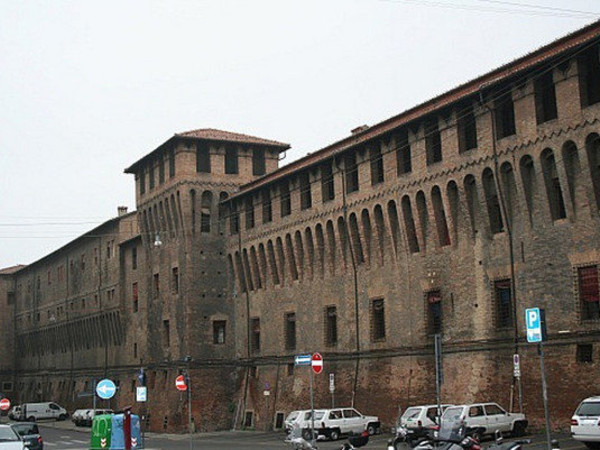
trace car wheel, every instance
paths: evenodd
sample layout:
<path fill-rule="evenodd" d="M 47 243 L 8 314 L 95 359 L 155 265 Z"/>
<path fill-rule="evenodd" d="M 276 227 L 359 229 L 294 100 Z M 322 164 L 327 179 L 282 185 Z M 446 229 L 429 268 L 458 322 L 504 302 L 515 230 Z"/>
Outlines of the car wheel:
<path fill-rule="evenodd" d="M 374 424 L 368 424 L 367 429 L 366 429 L 370 436 L 371 436 L 377 433 L 378 427 Z"/>
<path fill-rule="evenodd" d="M 59 421 L 63 421 L 67 419 L 67 415 L 65 414 L 61 414 L 58 418 Z"/>
<path fill-rule="evenodd" d="M 598 442 L 584 442 L 584 443 L 588 449 L 593 450 L 599 450 L 600 448 L 600 443 Z"/>
<path fill-rule="evenodd" d="M 27 421 L 30 422 L 35 422 L 35 420 L 36 420 L 34 416 L 31 416 L 27 418 Z"/>
<path fill-rule="evenodd" d="M 526 428 L 523 422 L 516 422 L 514 425 L 512 435 L 515 437 L 520 437 L 524 435 L 525 433 L 525 428 Z"/>
<path fill-rule="evenodd" d="M 479 442 L 481 442 L 483 435 L 483 430 L 481 429 L 474 429 L 470 434 L 472 438 Z"/>
<path fill-rule="evenodd" d="M 340 438 L 340 434 L 339 430 L 335 429 L 330 432 L 329 437 L 331 441 L 335 441 L 339 439 Z"/>
<path fill-rule="evenodd" d="M 303 439 L 307 440 L 307 441 L 311 440 L 311 434 L 312 436 L 311 430 L 307 428 L 302 431 L 302 435 Z"/>

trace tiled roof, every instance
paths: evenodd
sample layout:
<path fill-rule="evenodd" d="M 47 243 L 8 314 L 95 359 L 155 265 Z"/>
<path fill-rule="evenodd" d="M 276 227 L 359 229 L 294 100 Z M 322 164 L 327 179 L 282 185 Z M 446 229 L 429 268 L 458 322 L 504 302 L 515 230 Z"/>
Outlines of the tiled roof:
<path fill-rule="evenodd" d="M 155 154 L 168 144 L 177 139 L 202 139 L 211 141 L 228 142 L 241 143 L 277 147 L 280 152 L 290 148 L 290 144 L 284 143 L 278 141 L 260 138 L 243 134 L 213 129 L 198 129 L 179 133 L 175 133 L 173 137 L 170 138 L 159 146 L 157 148 L 134 163 L 129 167 L 125 169 L 124 173 L 135 173 L 139 165 L 153 158 Z"/>
<path fill-rule="evenodd" d="M 1 269 L 0 270 L 0 275 L 9 275 L 14 273 L 27 266 L 25 265 L 20 264 L 18 265 L 17 265 Z"/>
<path fill-rule="evenodd" d="M 187 138 L 194 138 L 217 141 L 232 142 L 263 145 L 282 147 L 286 149 L 291 148 L 289 144 L 247 135 L 214 129 L 199 129 L 175 134 L 175 136 Z"/>
<path fill-rule="evenodd" d="M 385 134 L 401 126 L 422 118 L 426 115 L 441 109 L 470 96 L 477 94 L 483 86 L 488 87 L 516 75 L 532 69 L 542 63 L 552 60 L 561 54 L 600 38 L 600 20 L 589 25 L 521 57 L 490 72 L 456 87 L 447 92 L 377 124 L 355 133 L 341 140 L 331 144 L 241 187 L 240 191 L 228 199 L 232 199 L 285 177 L 297 171 L 317 164 L 324 160 L 355 146 L 361 144 Z"/>

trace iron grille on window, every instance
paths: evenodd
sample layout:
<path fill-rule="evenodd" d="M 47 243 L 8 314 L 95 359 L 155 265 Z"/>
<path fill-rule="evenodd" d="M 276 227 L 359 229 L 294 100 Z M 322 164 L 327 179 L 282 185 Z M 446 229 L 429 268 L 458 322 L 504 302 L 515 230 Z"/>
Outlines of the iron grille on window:
<path fill-rule="evenodd" d="M 438 291 L 435 291 L 427 293 L 428 321 L 429 334 L 434 334 L 441 333 L 442 329 L 442 310 L 441 293 Z"/>
<path fill-rule="evenodd" d="M 371 318 L 372 322 L 371 326 L 372 332 L 372 341 L 378 341 L 385 340 L 386 336 L 385 323 L 385 318 L 384 299 L 377 299 L 372 301 L 371 312 Z"/>
<path fill-rule="evenodd" d="M 581 316 L 582 320 L 597 320 L 600 318 L 599 303 L 600 297 L 598 279 L 598 270 L 597 266 L 581 267 L 578 270 L 579 295 L 581 306 Z"/>
<path fill-rule="evenodd" d="M 286 350 L 292 350 L 296 348 L 296 317 L 295 313 L 286 313 L 285 318 L 285 326 Z"/>
<path fill-rule="evenodd" d="M 511 327 L 513 323 L 512 318 L 512 306 L 511 285 L 510 280 L 495 281 L 494 286 L 496 305 L 496 328 L 506 328 Z"/>

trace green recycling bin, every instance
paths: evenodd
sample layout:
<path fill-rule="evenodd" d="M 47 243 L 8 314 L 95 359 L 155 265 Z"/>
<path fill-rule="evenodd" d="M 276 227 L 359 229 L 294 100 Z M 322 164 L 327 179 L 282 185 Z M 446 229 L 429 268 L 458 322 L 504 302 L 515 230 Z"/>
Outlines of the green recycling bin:
<path fill-rule="evenodd" d="M 94 416 L 91 433 L 91 450 L 96 450 L 111 449 L 112 424 L 112 414 L 103 414 L 103 415 Z"/>

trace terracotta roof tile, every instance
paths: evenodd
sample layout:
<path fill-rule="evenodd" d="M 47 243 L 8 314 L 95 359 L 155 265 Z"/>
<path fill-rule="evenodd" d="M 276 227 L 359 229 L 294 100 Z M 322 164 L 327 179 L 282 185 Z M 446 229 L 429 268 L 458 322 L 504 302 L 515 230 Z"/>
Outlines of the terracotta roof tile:
<path fill-rule="evenodd" d="M 290 148 L 289 144 L 247 135 L 243 134 L 213 129 L 198 129 L 180 133 L 176 133 L 175 136 L 187 138 L 193 138 L 218 141 L 231 142 L 235 142 L 253 144 L 275 146 L 285 148 L 285 149 Z"/>
<path fill-rule="evenodd" d="M 20 270 L 25 267 L 27 266 L 25 265 L 20 264 L 18 265 L 17 265 L 1 269 L 0 270 L 0 275 L 9 275 L 14 273 Z"/>

